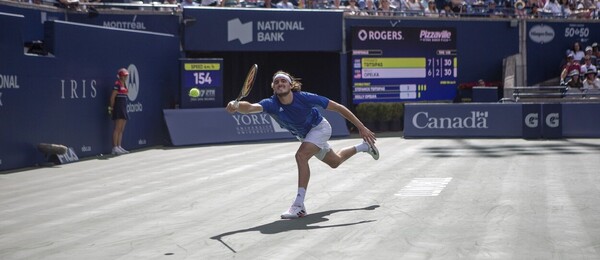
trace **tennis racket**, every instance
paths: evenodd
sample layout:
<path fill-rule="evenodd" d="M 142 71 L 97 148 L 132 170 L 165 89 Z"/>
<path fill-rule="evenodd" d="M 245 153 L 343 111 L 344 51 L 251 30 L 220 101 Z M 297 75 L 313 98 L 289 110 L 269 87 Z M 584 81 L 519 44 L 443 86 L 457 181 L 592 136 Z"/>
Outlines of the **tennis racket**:
<path fill-rule="evenodd" d="M 253 64 L 255 65 L 252 65 L 247 75 L 241 90 L 238 96 L 234 101 L 234 105 L 236 109 L 239 107 L 239 101 L 244 98 L 247 97 L 251 90 L 253 86 L 258 68 L 258 64 Z"/>

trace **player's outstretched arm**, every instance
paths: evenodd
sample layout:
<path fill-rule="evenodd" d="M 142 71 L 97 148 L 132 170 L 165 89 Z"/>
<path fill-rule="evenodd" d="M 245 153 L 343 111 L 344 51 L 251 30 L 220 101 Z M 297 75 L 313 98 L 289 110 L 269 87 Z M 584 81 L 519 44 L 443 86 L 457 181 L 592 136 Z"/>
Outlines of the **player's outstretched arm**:
<path fill-rule="evenodd" d="M 357 127 L 360 135 L 365 141 L 371 144 L 374 144 L 376 140 L 375 135 L 372 131 L 367 128 L 349 109 L 342 105 L 334 101 L 330 100 L 326 109 L 328 110 L 335 111 L 341 114 L 345 118 Z"/>
<path fill-rule="evenodd" d="M 238 112 L 244 114 L 255 113 L 259 113 L 263 111 L 263 109 L 261 105 L 257 103 L 250 103 L 246 101 L 241 101 L 239 102 L 237 108 L 235 102 L 236 101 L 232 101 L 227 104 L 226 110 L 230 113 L 233 113 Z"/>

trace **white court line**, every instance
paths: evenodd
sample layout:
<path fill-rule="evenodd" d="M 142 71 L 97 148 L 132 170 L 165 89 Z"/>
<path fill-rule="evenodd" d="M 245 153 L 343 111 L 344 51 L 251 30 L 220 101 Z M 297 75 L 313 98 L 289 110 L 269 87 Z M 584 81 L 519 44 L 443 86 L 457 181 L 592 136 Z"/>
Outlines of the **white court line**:
<path fill-rule="evenodd" d="M 412 180 L 403 188 L 397 193 L 394 195 L 399 196 L 409 197 L 420 196 L 438 196 L 453 178 L 449 177 L 447 178 L 415 178 Z"/>

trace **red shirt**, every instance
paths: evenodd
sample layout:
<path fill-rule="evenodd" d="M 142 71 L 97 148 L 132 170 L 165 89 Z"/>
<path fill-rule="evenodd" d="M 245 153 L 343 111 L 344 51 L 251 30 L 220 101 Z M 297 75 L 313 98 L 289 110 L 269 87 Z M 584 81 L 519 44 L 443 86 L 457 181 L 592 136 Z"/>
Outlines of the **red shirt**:
<path fill-rule="evenodd" d="M 117 80 L 114 85 L 113 90 L 116 90 L 118 94 L 126 95 L 128 94 L 128 90 L 124 83 L 123 85 L 121 82 L 122 81 Z"/>

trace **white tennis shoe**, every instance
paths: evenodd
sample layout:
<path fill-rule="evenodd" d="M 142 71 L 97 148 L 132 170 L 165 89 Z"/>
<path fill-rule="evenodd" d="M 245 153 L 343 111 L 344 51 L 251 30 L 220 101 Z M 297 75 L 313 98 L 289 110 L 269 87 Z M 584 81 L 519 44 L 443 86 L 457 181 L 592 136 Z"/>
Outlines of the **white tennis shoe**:
<path fill-rule="evenodd" d="M 129 153 L 129 152 L 120 147 L 113 147 L 112 151 L 112 155 L 120 155 L 124 154 Z"/>
<path fill-rule="evenodd" d="M 130 152 L 126 150 L 120 146 L 117 147 L 117 148 L 122 154 L 126 154 Z"/>
<path fill-rule="evenodd" d="M 292 205 L 286 212 L 282 213 L 281 218 L 284 219 L 294 219 L 303 217 L 307 215 L 307 213 L 304 204 L 303 204 L 299 206 L 297 205 Z"/>
<path fill-rule="evenodd" d="M 380 155 L 378 150 L 374 144 L 372 145 L 368 143 L 366 144 L 370 147 L 369 148 L 366 152 L 372 156 L 374 160 L 378 160 Z"/>

